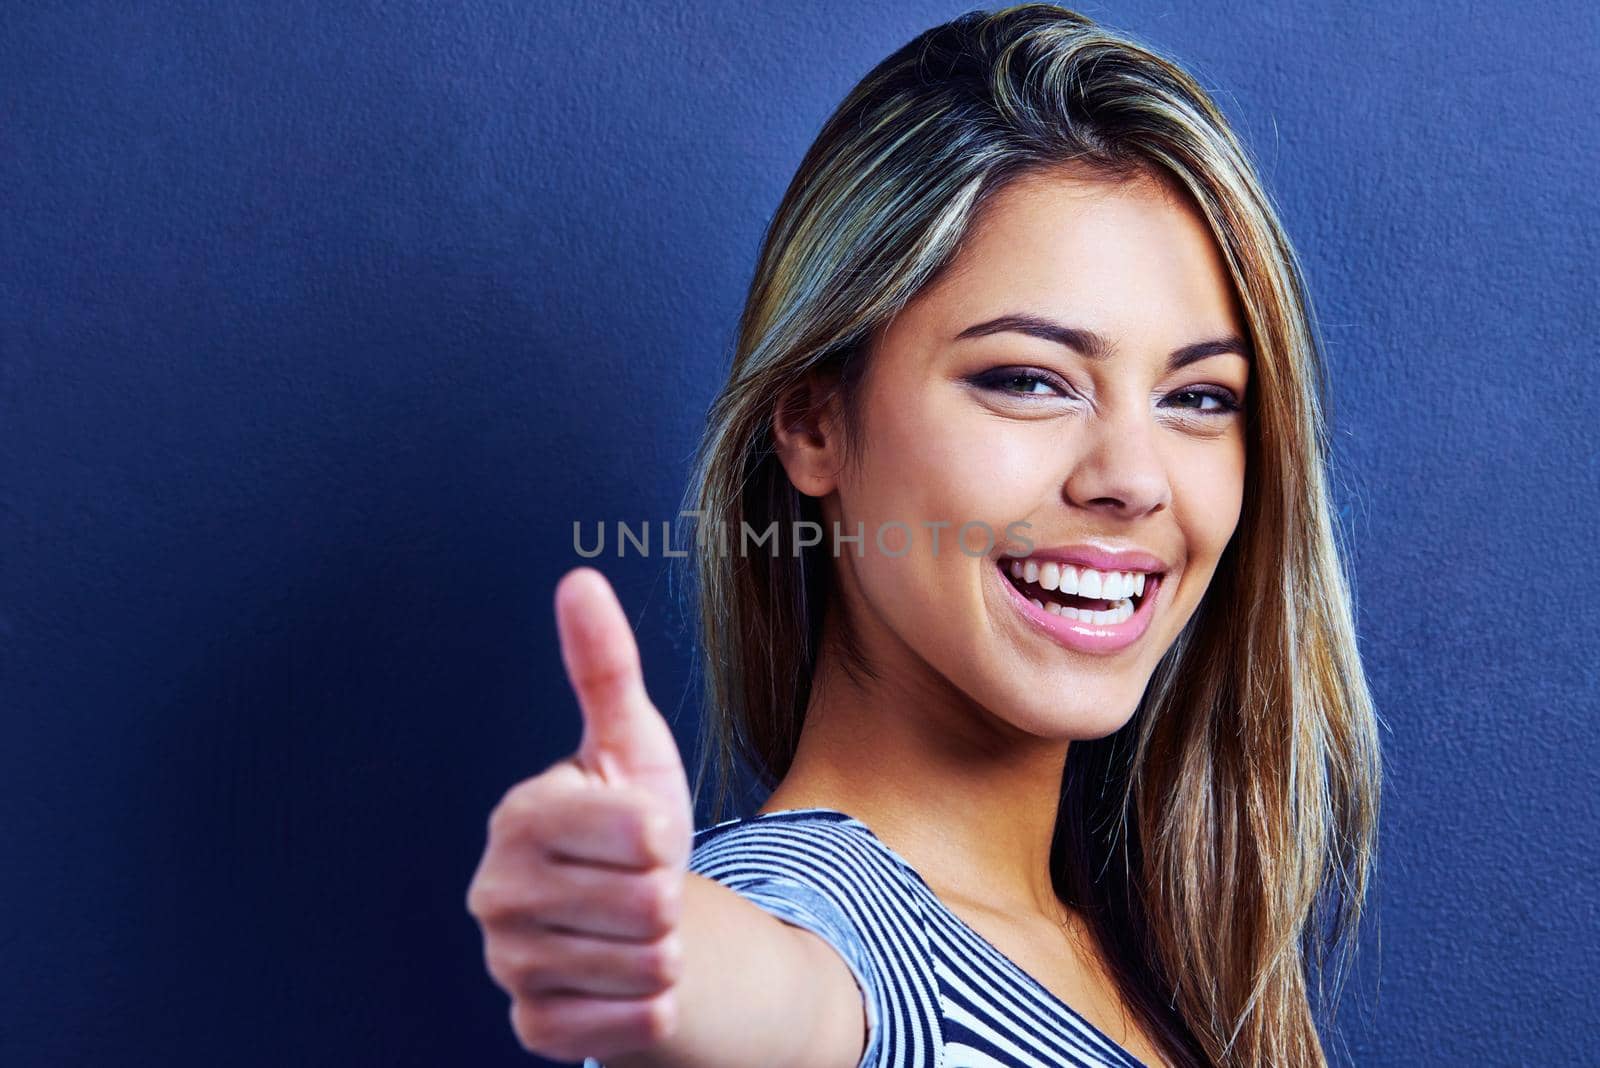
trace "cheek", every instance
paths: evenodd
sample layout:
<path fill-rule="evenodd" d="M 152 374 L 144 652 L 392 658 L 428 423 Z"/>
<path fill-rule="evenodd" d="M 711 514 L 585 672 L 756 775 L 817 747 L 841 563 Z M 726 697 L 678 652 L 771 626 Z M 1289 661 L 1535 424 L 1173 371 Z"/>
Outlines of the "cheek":
<path fill-rule="evenodd" d="M 872 535 L 877 524 L 895 519 L 912 525 L 915 548 L 901 563 L 941 571 L 980 562 L 958 551 L 955 540 L 963 522 L 986 523 L 998 543 L 1004 539 L 1006 524 L 1033 516 L 1041 493 L 1049 490 L 1048 444 L 1036 428 L 998 424 L 958 405 L 927 405 L 919 410 L 907 406 L 881 414 L 872 429 L 862 480 L 851 486 L 841 485 L 841 499 L 852 532 L 857 521 L 866 523 L 869 553 L 873 552 Z M 968 531 L 967 545 L 973 553 L 984 548 L 985 530 L 975 527 Z M 932 532 L 922 522 L 949 522 L 939 533 L 939 557 L 932 557 Z M 899 547 L 904 534 L 898 531 L 885 535 L 890 546 Z"/>
<path fill-rule="evenodd" d="M 1244 451 L 1241 443 L 1229 448 L 1223 442 L 1211 442 L 1204 448 L 1196 447 L 1175 458 L 1172 479 L 1174 508 L 1184 532 L 1190 558 L 1195 566 L 1213 564 L 1235 531 L 1242 511 L 1244 472 Z"/>

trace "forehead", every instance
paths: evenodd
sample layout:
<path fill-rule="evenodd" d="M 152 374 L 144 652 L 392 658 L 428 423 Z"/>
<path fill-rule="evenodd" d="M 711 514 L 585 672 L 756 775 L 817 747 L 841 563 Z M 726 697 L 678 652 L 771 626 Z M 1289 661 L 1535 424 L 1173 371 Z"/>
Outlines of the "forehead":
<path fill-rule="evenodd" d="M 1114 336 L 1139 335 L 1164 344 L 1175 331 L 1186 340 L 1199 333 L 1242 330 L 1231 279 L 1208 224 L 1185 192 L 1164 181 L 1144 176 L 1115 182 L 1059 170 L 1021 176 L 996 192 L 976 216 L 959 252 L 942 277 L 906 309 L 926 325 L 966 324 L 981 316 L 1023 311 L 1061 316 Z"/>

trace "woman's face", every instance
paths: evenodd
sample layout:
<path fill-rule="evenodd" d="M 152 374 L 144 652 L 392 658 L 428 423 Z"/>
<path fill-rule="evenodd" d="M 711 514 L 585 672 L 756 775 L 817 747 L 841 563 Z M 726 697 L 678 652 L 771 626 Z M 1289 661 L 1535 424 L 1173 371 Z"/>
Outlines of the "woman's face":
<path fill-rule="evenodd" d="M 816 454 L 836 465 L 800 489 L 821 496 L 829 551 L 835 519 L 847 536 L 865 528 L 864 553 L 844 542 L 835 565 L 863 650 L 903 692 L 963 695 L 1028 735 L 1058 739 L 1101 737 L 1121 727 L 1134 712 L 1155 667 L 1197 607 L 1240 517 L 1245 465 L 1244 400 L 1249 374 L 1245 331 L 1223 261 L 1201 216 L 1149 179 L 1112 185 L 1057 171 L 1015 180 L 992 201 L 956 262 L 880 333 L 860 388 L 863 446 L 859 468 L 839 467 L 835 451 Z M 1028 317 L 1032 327 L 1007 328 L 1007 317 Z M 966 523 L 965 552 L 956 540 Z"/>

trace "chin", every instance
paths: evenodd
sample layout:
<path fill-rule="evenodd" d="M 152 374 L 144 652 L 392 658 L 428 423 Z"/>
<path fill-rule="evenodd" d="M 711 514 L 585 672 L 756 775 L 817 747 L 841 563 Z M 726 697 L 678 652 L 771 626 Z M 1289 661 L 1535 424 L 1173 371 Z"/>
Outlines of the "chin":
<path fill-rule="evenodd" d="M 1030 696 L 1025 706 L 1014 706 L 1013 713 L 1002 717 L 1018 730 L 1042 739 L 1062 742 L 1095 740 L 1110 735 L 1127 725 L 1137 711 L 1138 699 L 1129 700 L 1124 694 L 1109 695 L 1103 700 L 1094 700 L 1093 691 L 1085 693 L 1081 688 L 1056 704 L 1040 704 L 1037 696 Z"/>

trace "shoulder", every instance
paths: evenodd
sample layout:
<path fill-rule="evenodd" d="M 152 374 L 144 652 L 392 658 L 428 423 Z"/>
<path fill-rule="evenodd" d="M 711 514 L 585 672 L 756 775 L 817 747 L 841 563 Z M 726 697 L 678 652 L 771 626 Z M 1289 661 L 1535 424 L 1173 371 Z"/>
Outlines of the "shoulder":
<path fill-rule="evenodd" d="M 715 824 L 695 832 L 689 870 L 723 884 L 785 922 L 817 934 L 843 958 L 863 996 L 867 1023 L 867 1041 L 860 1066 L 925 1065 L 921 1052 L 941 1049 L 937 983 L 927 927 L 924 887 L 912 869 L 862 822 L 832 809 L 785 810 Z"/>
<path fill-rule="evenodd" d="M 775 812 L 748 818 L 723 821 L 695 832 L 689 870 L 732 885 L 753 880 L 795 881 L 856 896 L 896 890 L 895 898 L 905 898 L 914 890 L 910 871 L 863 823 L 841 812 L 820 807 Z"/>
<path fill-rule="evenodd" d="M 902 859 L 879 840 L 865 824 L 835 809 L 791 809 L 713 825 L 696 832 L 688 870 L 723 884 L 775 912 L 792 913 L 802 909 L 874 942 L 886 931 L 899 932 L 899 937 L 918 943 L 925 941 L 925 907 L 922 884 Z"/>

